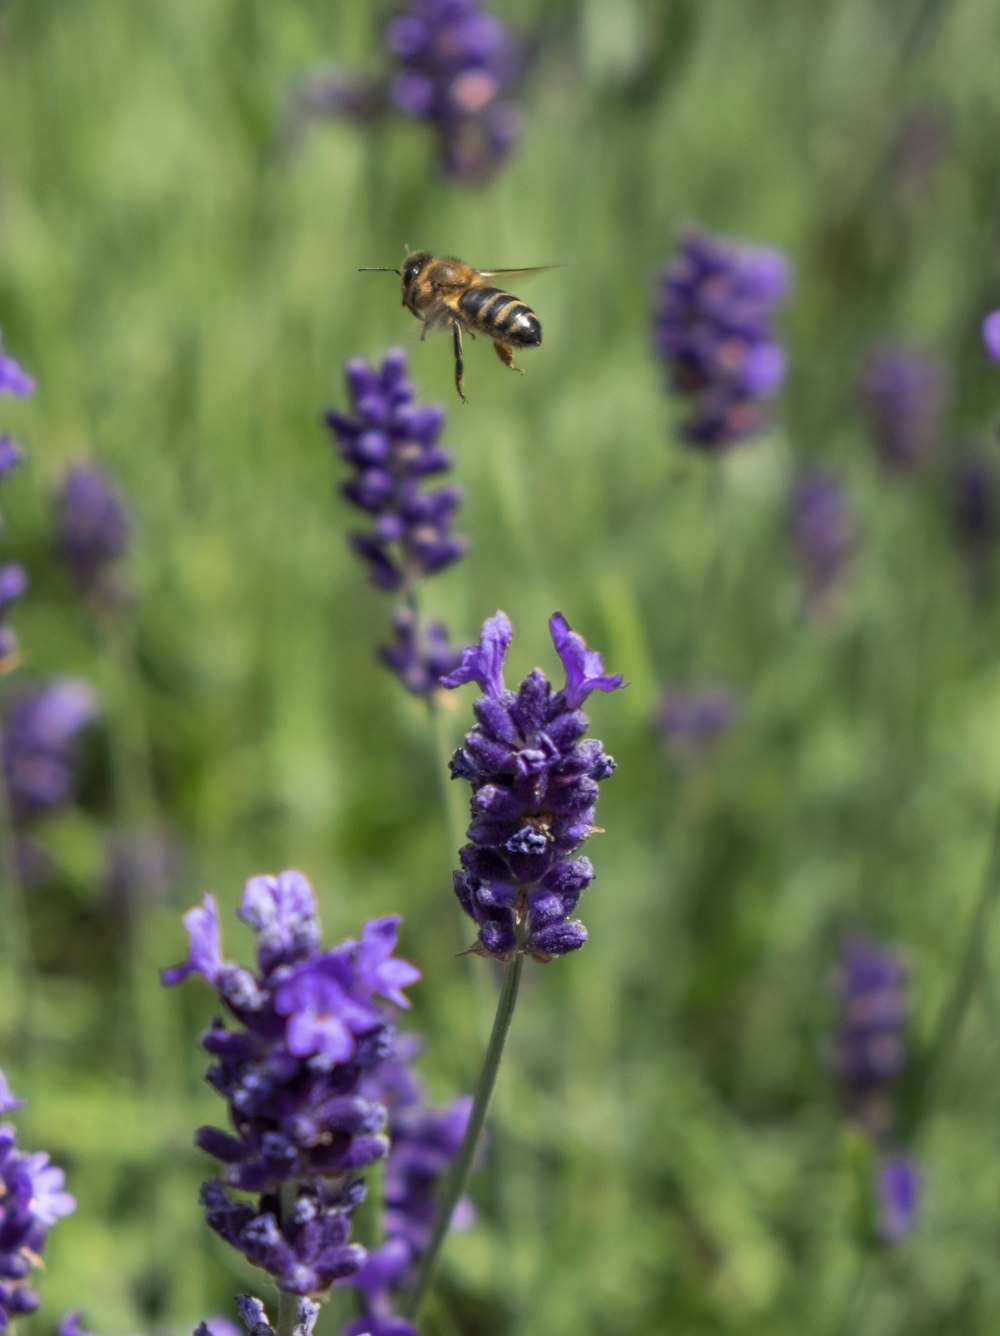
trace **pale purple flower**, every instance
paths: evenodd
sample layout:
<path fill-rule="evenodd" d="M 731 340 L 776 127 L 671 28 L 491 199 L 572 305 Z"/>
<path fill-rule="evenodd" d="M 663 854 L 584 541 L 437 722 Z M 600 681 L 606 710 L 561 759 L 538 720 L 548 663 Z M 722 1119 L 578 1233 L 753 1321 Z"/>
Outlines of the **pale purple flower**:
<path fill-rule="evenodd" d="M 57 679 L 43 686 L 23 689 L 8 696 L 0 725 L 0 754 L 12 816 L 17 826 L 51 812 L 67 802 L 71 796 L 74 773 L 75 747 L 79 734 L 95 717 L 97 709 L 94 693 L 85 683 L 72 679 Z"/>
<path fill-rule="evenodd" d="M 802 571 L 804 588 L 804 605 L 813 613 L 821 614 L 827 610 L 841 585 L 845 571 L 856 547 L 856 525 L 845 490 L 839 480 L 827 471 L 815 470 L 800 475 L 791 490 L 789 522 L 791 540 Z"/>
<path fill-rule="evenodd" d="M 914 1230 L 918 1222 L 922 1195 L 922 1180 L 916 1164 L 911 1157 L 896 1152 L 883 1154 L 878 1157 L 875 1170 L 876 1234 L 881 1242 L 888 1245 L 895 1244 Z"/>
<path fill-rule="evenodd" d="M 14 359 L 2 351 L 2 346 L 0 346 L 0 394 L 8 394 L 19 397 L 29 396 L 34 393 L 35 385 L 33 380 Z"/>
<path fill-rule="evenodd" d="M 103 469 L 93 465 L 76 465 L 66 472 L 56 497 L 56 551 L 81 590 L 102 603 L 120 602 L 122 591 L 115 579 L 115 567 L 127 550 L 131 534 L 131 523 L 120 494 Z"/>
<path fill-rule="evenodd" d="M 707 750 L 732 723 L 739 710 L 739 701 L 732 691 L 723 687 L 713 687 L 702 690 L 671 687 L 663 692 L 656 714 L 657 725 L 666 738 L 684 752 L 693 754 Z"/>

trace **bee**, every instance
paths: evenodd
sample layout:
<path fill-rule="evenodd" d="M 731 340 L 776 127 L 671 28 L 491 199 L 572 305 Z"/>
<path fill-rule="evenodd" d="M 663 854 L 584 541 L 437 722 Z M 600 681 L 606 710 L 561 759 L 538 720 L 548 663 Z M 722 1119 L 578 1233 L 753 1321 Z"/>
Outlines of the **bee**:
<path fill-rule="evenodd" d="M 392 272 L 400 275 L 403 305 L 422 323 L 420 338 L 424 340 L 428 331 L 437 328 L 451 328 L 453 342 L 456 390 L 463 403 L 468 402 L 463 391 L 464 373 L 463 330 L 473 338 L 480 333 L 491 339 L 498 358 L 511 370 L 523 375 L 523 369 L 513 364 L 516 349 L 539 346 L 542 339 L 541 325 L 535 313 L 518 298 L 489 283 L 489 279 L 500 275 L 539 272 L 552 266 L 530 268 L 479 270 L 454 257 L 435 256 L 425 251 L 408 253 L 402 268 L 367 268 L 358 272 Z"/>

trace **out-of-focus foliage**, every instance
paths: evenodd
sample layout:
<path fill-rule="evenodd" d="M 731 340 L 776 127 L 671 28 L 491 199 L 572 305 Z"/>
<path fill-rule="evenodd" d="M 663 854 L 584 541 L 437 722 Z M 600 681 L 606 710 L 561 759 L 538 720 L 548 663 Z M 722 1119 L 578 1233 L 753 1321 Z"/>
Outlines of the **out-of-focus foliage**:
<path fill-rule="evenodd" d="M 421 1324 L 428 1336 L 994 1332 L 1000 1320 L 1000 1056 L 997 928 L 983 912 L 965 961 L 1000 804 L 1000 593 L 990 524 L 956 531 L 957 478 L 972 452 L 995 475 L 1000 376 L 980 347 L 981 317 L 1000 303 L 996 159 L 1000 14 L 992 2 L 517 0 L 502 15 L 528 42 L 520 144 L 488 182 L 451 184 L 437 174 L 435 141 L 419 122 L 302 119 L 293 92 L 325 60 L 366 75 L 381 67 L 380 7 L 307 0 L 9 1 L 0 18 L 0 322 L 5 347 L 38 381 L 33 401 L 5 400 L 3 426 L 25 443 L 27 462 L 3 482 L 2 558 L 24 563 L 32 586 L 12 611 L 24 660 L 0 691 L 57 675 L 90 680 L 103 704 L 83 761 L 80 805 L 47 825 L 24 902 L 28 972 L 0 990 L 0 1065 L 20 1097 L 19 1139 L 64 1166 L 79 1209 L 52 1233 L 33 1331 L 48 1331 L 71 1304 L 102 1334 L 186 1330 L 258 1281 L 208 1235 L 195 1196 L 211 1165 L 192 1147 L 193 1128 L 215 1116 L 194 1042 L 212 1006 L 207 989 L 162 995 L 155 972 L 185 954 L 179 913 L 211 887 L 229 918 L 249 875 L 298 865 L 316 885 L 329 939 L 356 934 L 363 918 L 402 912 L 401 950 L 425 975 L 413 994 L 428 1086 L 442 1104 L 475 1081 L 493 993 L 489 962 L 456 955 L 470 941 L 450 886 L 466 815 L 444 763 L 472 722 L 464 692 L 444 700 L 434 721 L 375 660 L 390 616 L 344 541 L 351 524 L 322 412 L 346 404 L 341 365 L 404 345 L 418 396 L 446 405 L 470 555 L 426 587 L 426 611 L 466 644 L 498 607 L 518 626 L 509 677 L 554 667 L 545 621 L 558 608 L 631 686 L 589 706 L 593 731 L 619 763 L 603 790 L 583 952 L 527 971 L 494 1111 L 489 1159 L 475 1186 L 477 1227 L 449 1241 L 442 1276 Z M 685 224 L 786 251 L 795 282 L 780 319 L 789 365 L 771 433 L 714 459 L 675 442 L 683 408 L 671 402 L 650 341 L 655 279 Z M 832 971 L 843 930 L 870 930 L 907 960 L 912 1012 L 897 1124 L 921 1167 L 925 1203 L 918 1231 L 888 1252 L 867 1249 L 872 1150 L 845 1121 L 831 1073 Z M 399 265 L 408 244 L 490 267 L 565 265 L 512 287 L 542 319 L 544 342 L 511 377 L 482 340 L 466 342 L 466 407 L 455 399 L 450 340 L 419 337 L 392 275 L 357 274 L 359 265 Z M 52 496 L 69 464 L 99 461 L 131 508 L 130 606 L 105 617 L 84 603 L 54 556 Z M 942 360 L 951 388 L 938 452 L 904 475 L 883 468 L 857 397 L 865 353 L 877 340 L 905 341 Z M 854 516 L 851 560 L 821 611 L 809 606 L 789 529 L 790 487 L 809 469 L 837 478 Z M 664 688 L 730 690 L 740 709 L 710 746 L 678 757 L 655 723 Z M 346 1295 L 318 1328 L 336 1334 Z"/>

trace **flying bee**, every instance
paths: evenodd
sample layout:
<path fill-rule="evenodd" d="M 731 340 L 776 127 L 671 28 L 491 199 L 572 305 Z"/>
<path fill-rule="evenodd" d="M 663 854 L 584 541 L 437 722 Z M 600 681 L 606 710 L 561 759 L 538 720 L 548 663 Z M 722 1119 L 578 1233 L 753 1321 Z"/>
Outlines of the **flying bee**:
<path fill-rule="evenodd" d="M 424 340 L 428 331 L 437 328 L 451 328 L 455 365 L 455 384 L 460 400 L 467 402 L 463 389 L 464 374 L 463 329 L 473 338 L 478 332 L 491 339 L 498 357 L 510 369 L 522 374 L 524 370 L 513 363 L 516 349 L 538 346 L 542 338 L 541 324 L 533 311 L 518 298 L 486 282 L 497 275 L 539 272 L 554 266 L 528 268 L 479 270 L 454 257 L 442 257 L 422 251 L 408 254 L 402 268 L 363 269 L 358 272 L 393 272 L 401 277 L 402 303 L 422 324 L 420 339 Z"/>

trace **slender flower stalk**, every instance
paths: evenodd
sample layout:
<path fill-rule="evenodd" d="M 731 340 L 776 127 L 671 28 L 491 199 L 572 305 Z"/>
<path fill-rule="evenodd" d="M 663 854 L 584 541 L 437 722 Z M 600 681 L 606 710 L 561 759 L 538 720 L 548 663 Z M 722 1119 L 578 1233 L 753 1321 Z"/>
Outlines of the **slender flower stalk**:
<path fill-rule="evenodd" d="M 661 272 L 654 311 L 654 348 L 666 365 L 671 389 L 690 403 L 690 415 L 679 431 L 682 441 L 709 452 L 719 452 L 763 433 L 769 425 L 764 403 L 779 393 L 785 377 L 786 356 L 775 329 L 775 313 L 788 297 L 791 279 L 788 259 L 777 249 L 745 246 L 695 229 L 681 236 L 679 252 Z"/>
<path fill-rule="evenodd" d="M 165 985 L 177 983 L 198 972 L 215 988 L 236 1029 L 216 1019 L 201 1042 L 213 1059 L 206 1078 L 227 1102 L 232 1131 L 202 1127 L 196 1143 L 223 1163 L 223 1173 L 203 1184 L 202 1201 L 210 1227 L 252 1262 L 268 1271 L 287 1296 L 322 1296 L 335 1281 L 355 1273 L 366 1259 L 365 1249 L 350 1241 L 351 1218 L 365 1191 L 358 1172 L 386 1155 L 385 1109 L 361 1091 L 365 1075 L 383 1059 L 392 1043 L 393 1029 L 376 997 L 397 1006 L 409 1006 L 402 989 L 420 977 L 413 965 L 392 956 L 399 920 L 394 916 L 367 922 L 359 940 L 348 940 L 332 950 L 322 951 L 314 893 L 301 872 L 254 877 L 246 885 L 240 915 L 256 935 L 257 972 L 223 959 L 216 904 L 210 895 L 184 917 L 190 940 L 189 960 L 162 974 Z M 284 1300 L 278 1317 L 281 1336 L 288 1328 L 293 1304 Z"/>

